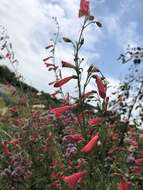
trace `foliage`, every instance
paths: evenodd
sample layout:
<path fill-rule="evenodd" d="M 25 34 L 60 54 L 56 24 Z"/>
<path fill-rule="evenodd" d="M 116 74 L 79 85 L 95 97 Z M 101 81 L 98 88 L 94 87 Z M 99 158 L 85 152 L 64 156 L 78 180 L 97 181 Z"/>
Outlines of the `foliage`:
<path fill-rule="evenodd" d="M 143 98 L 143 77 L 142 70 L 143 72 L 142 64 L 143 52 L 143 48 L 139 47 L 134 47 L 132 48 L 129 46 L 124 54 L 121 54 L 120 59 L 122 59 L 122 63 L 127 63 L 131 62 L 132 63 L 129 68 L 129 72 L 126 76 L 124 81 L 121 84 L 119 88 L 117 93 L 118 95 L 117 100 L 115 105 L 116 107 L 126 120 L 131 123 L 136 125 L 138 128 L 142 128 L 142 124 L 143 118 L 142 116 L 143 112 L 143 106 L 142 102 Z"/>

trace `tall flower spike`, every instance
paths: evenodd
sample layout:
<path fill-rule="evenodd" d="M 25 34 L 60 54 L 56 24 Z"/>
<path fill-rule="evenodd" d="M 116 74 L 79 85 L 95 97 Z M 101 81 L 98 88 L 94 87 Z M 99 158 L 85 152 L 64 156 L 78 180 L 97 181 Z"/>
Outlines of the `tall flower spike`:
<path fill-rule="evenodd" d="M 101 98 L 105 99 L 106 95 L 106 87 L 101 78 L 97 75 L 95 75 L 97 87 L 98 87 L 98 91 Z"/>
<path fill-rule="evenodd" d="M 55 82 L 54 87 L 57 87 L 55 88 L 63 86 L 65 84 L 72 79 L 76 78 L 74 77 L 76 76 L 70 76 L 63 79 L 59 80 L 58 80 Z"/>
<path fill-rule="evenodd" d="M 89 8 L 89 0 L 81 0 L 80 3 L 79 17 L 85 16 L 89 16 L 90 12 L 89 14 L 90 11 Z"/>
<path fill-rule="evenodd" d="M 87 154 L 91 152 L 96 145 L 99 139 L 99 133 L 97 133 L 86 145 L 82 148 L 81 152 L 87 153 Z"/>
<path fill-rule="evenodd" d="M 87 172 L 78 172 L 76 173 L 75 173 L 69 176 L 64 176 L 63 179 L 64 182 L 67 183 L 70 188 L 74 188 L 80 180 L 81 178 L 87 175 Z"/>

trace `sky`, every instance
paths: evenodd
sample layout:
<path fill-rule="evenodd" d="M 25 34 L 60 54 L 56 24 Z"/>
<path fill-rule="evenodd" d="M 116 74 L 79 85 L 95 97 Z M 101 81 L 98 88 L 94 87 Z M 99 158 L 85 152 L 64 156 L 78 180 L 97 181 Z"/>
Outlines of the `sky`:
<path fill-rule="evenodd" d="M 56 16 L 60 27 L 60 33 L 59 42 L 56 48 L 56 60 L 58 65 L 60 65 L 62 60 L 73 62 L 73 53 L 70 45 L 65 44 L 62 40 L 62 37 L 67 37 L 76 40 L 82 24 L 83 20 L 82 18 L 78 18 L 78 15 L 80 0 L 4 0 L 0 0 L 0 24 L 6 28 L 10 37 L 10 41 L 12 42 L 15 55 L 19 62 L 18 70 L 23 76 L 26 82 L 41 90 L 43 90 L 52 93 L 54 89 L 47 84 L 54 80 L 54 75 L 48 71 L 42 61 L 46 56 L 45 47 L 50 44 L 50 40 L 54 38 L 56 30 L 56 25 L 52 18 Z M 142 9 L 143 5 L 143 0 L 90 0 L 90 13 L 98 19 L 102 23 L 103 27 L 99 28 L 94 25 L 88 28 L 84 35 L 85 39 L 85 45 L 80 54 L 86 58 L 85 68 L 87 68 L 89 64 L 94 64 L 100 68 L 109 81 L 112 86 L 116 85 L 124 77 L 127 72 L 128 65 L 123 65 L 116 60 L 122 52 L 124 52 L 129 43 L 131 46 L 142 45 L 143 41 L 143 29 L 142 25 L 143 21 L 143 13 Z M 69 82 L 67 86 L 66 84 L 63 90 L 72 92 L 71 87 L 75 86 L 73 82 Z M 71 75 L 70 70 L 67 69 L 63 71 L 63 76 L 67 76 Z M 92 83 L 89 88 L 94 88 L 94 84 Z M 8 65 L 10 63 L 6 62 L 4 63 Z"/>

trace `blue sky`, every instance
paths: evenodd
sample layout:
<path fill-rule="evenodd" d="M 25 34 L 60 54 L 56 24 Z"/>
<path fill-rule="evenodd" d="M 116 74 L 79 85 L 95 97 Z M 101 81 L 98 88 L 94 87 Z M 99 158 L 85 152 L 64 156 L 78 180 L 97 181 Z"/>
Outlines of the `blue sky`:
<path fill-rule="evenodd" d="M 54 79 L 53 75 L 47 71 L 41 60 L 46 56 L 44 48 L 49 42 L 56 30 L 55 24 L 50 17 L 54 16 L 57 17 L 60 25 L 60 34 L 61 38 L 64 36 L 69 37 L 76 40 L 82 21 L 83 20 L 78 18 L 79 0 L 12 0 L 1 0 L 0 13 L 0 24 L 6 27 L 10 36 L 16 56 L 19 61 L 19 70 L 22 74 L 27 82 L 41 90 L 45 90 L 49 92 L 54 90 L 47 84 Z M 128 65 L 122 65 L 117 60 L 119 54 L 125 50 L 128 44 L 133 45 L 142 45 L 143 41 L 143 29 L 142 25 L 143 21 L 143 0 L 90 0 L 91 14 L 104 24 L 102 29 L 100 29 L 95 26 L 90 27 L 85 34 L 86 43 L 84 48 L 80 54 L 86 56 L 86 69 L 88 64 L 96 64 L 108 78 L 111 84 L 115 85 L 126 73 Z M 57 47 L 57 65 L 61 60 L 72 61 L 72 53 L 71 48 L 63 43 L 59 43 Z M 63 75 L 66 76 L 70 75 L 70 71 L 63 71 Z M 65 86 L 65 91 L 69 91 L 70 86 Z M 73 86 L 72 81 L 70 85 Z M 6 61 L 5 64 L 9 64 Z"/>
<path fill-rule="evenodd" d="M 109 0 L 104 0 L 106 1 L 102 1 L 102 6 L 99 2 L 97 6 L 93 3 L 95 5 L 92 12 L 96 12 L 98 16 L 102 21 L 104 26 L 103 31 L 104 38 L 103 42 L 100 43 L 98 47 L 98 51 L 100 51 L 100 55 L 106 60 L 103 60 L 103 69 L 106 73 L 106 71 L 112 75 L 112 77 L 117 78 L 124 73 L 125 73 L 126 69 L 129 66 L 123 66 L 118 64 L 117 60 L 116 59 L 121 51 L 122 53 L 126 48 L 128 44 L 133 45 L 142 45 L 143 39 L 142 37 L 143 29 L 142 25 L 143 17 L 142 9 L 143 5 L 143 1 L 139 0 L 135 1 L 131 0 L 121 0 L 117 1 Z"/>

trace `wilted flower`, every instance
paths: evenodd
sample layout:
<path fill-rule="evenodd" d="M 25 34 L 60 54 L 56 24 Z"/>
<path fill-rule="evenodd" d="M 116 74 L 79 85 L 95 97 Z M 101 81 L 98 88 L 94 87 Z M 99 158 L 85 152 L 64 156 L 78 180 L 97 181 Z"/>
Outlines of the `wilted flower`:
<path fill-rule="evenodd" d="M 54 67 L 56 65 L 49 63 L 47 63 L 45 62 L 46 67 Z"/>
<path fill-rule="evenodd" d="M 73 64 L 63 61 L 62 62 L 62 67 L 64 67 L 76 69 L 76 68 Z"/>
<path fill-rule="evenodd" d="M 92 64 L 92 66 L 91 64 L 87 71 L 89 73 L 91 73 L 100 72 L 100 71 L 96 66 Z"/>
<path fill-rule="evenodd" d="M 50 59 L 54 57 L 52 56 L 46 58 L 45 59 L 44 57 L 43 62 L 45 62 Z"/>
<path fill-rule="evenodd" d="M 54 46 L 52 44 L 47 46 L 46 45 L 45 49 L 48 49 Z"/>
<path fill-rule="evenodd" d="M 96 93 L 96 91 L 90 91 L 85 93 L 82 95 L 82 99 L 83 97 L 84 99 L 89 97 L 90 96 L 94 93 Z"/>

